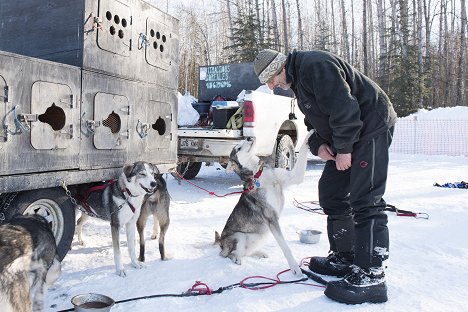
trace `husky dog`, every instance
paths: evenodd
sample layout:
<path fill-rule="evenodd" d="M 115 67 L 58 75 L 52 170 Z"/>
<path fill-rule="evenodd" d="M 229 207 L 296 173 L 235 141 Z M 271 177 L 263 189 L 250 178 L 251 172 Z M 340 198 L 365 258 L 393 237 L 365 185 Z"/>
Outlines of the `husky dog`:
<path fill-rule="evenodd" d="M 142 268 L 142 266 L 137 260 L 135 252 L 135 226 L 140 214 L 142 205 L 145 195 L 153 193 L 157 185 L 154 176 L 155 169 L 153 165 L 149 163 L 140 161 L 133 164 L 125 166 L 122 173 L 117 180 L 112 181 L 103 187 L 94 185 L 87 190 L 79 189 L 75 197 L 79 201 L 82 208 L 86 210 L 88 214 L 82 213 L 77 222 L 76 231 L 79 243 L 83 245 L 82 234 L 82 228 L 84 223 L 89 217 L 89 215 L 110 221 L 116 273 L 123 278 L 126 274 L 121 259 L 119 236 L 119 228 L 125 224 L 128 249 L 131 260 L 132 266 L 136 268 Z M 98 192 L 89 190 L 98 188 Z"/>
<path fill-rule="evenodd" d="M 45 219 L 38 215 L 18 215 L 7 223 L 0 226 L 0 308 L 2 312 L 12 312 L 43 311 L 44 305 L 44 297 L 47 286 L 53 284 L 61 274 L 61 264 L 58 258 L 55 239 Z"/>
<path fill-rule="evenodd" d="M 262 163 L 255 153 L 255 138 L 249 138 L 232 149 L 225 172 L 236 172 L 244 183 L 244 191 L 228 219 L 221 235 L 215 232 L 215 242 L 221 246 L 220 256 L 229 257 L 235 264 L 241 264 L 241 257 L 248 255 L 263 257 L 268 255 L 255 250 L 270 229 L 288 262 L 290 268 L 294 275 L 302 277 L 302 273 L 283 237 L 279 223 L 279 217 L 284 205 L 284 190 L 286 186 L 302 183 L 307 163 L 308 146 L 307 142 L 310 132 L 300 150 L 295 166 L 291 171 L 281 168 L 273 168 Z"/>
<path fill-rule="evenodd" d="M 167 190 L 166 182 L 159 172 L 155 172 L 155 179 L 157 183 L 156 189 L 154 193 L 150 195 L 146 195 L 139 218 L 137 222 L 137 230 L 139 234 L 140 242 L 140 252 L 138 260 L 144 263 L 145 259 L 145 245 L 144 230 L 148 216 L 153 214 L 153 233 L 151 237 L 153 240 L 157 238 L 159 233 L 159 249 L 162 260 L 167 260 L 165 252 L 165 244 L 164 246 L 165 235 L 168 229 L 170 221 L 169 214 L 170 196 Z"/>

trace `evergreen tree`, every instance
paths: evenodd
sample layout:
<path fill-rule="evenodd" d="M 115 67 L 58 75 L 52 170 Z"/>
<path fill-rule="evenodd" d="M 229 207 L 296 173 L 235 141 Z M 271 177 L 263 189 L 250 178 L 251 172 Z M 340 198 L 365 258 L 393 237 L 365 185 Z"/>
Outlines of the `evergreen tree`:
<path fill-rule="evenodd" d="M 240 16 L 233 21 L 232 35 L 230 38 L 232 44 L 224 48 L 229 50 L 229 61 L 235 63 L 248 62 L 252 62 L 259 51 L 270 46 L 272 42 L 259 34 L 259 29 L 262 29 L 261 25 L 257 19 L 253 10 L 249 10 L 250 12 Z"/>

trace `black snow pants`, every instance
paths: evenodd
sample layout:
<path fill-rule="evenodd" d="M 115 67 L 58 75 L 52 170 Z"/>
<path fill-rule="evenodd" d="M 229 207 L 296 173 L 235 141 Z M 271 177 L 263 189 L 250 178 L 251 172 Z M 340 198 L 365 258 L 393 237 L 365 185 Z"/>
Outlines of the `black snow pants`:
<path fill-rule="evenodd" d="M 386 205 L 383 196 L 385 191 L 389 161 L 388 152 L 392 139 L 393 127 L 386 132 L 369 139 L 359 141 L 353 146 L 352 159 L 352 166 L 346 171 L 337 171 L 335 161 L 327 161 L 319 182 L 319 198 L 320 204 L 327 216 L 327 230 L 331 251 L 354 253 L 354 264 L 362 268 L 381 267 L 382 261 L 388 258 L 389 248 L 389 235 L 387 225 L 387 216 L 384 212 Z"/>

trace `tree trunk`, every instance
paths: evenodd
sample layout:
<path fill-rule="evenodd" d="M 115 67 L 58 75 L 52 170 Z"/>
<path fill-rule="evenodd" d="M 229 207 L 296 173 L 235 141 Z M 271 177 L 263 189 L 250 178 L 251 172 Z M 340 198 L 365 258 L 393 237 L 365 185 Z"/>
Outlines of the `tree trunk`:
<path fill-rule="evenodd" d="M 363 55 L 362 59 L 363 63 L 363 71 L 366 76 L 368 73 L 368 61 L 367 40 L 367 0 L 363 0 L 363 12 L 362 16 L 363 20 L 363 33 L 362 37 Z"/>
<path fill-rule="evenodd" d="M 276 9 L 275 0 L 270 0 L 271 5 L 272 19 L 272 24 L 271 26 L 273 30 L 274 41 L 273 39 L 274 47 L 277 49 L 275 50 L 279 50 L 280 41 L 278 29 L 278 22 L 276 13 Z"/>
<path fill-rule="evenodd" d="M 456 90 L 456 105 L 460 106 L 464 105 L 465 81 L 465 75 L 466 71 L 465 66 L 465 60 L 466 38 L 467 19 L 466 10 L 466 5 L 465 0 L 461 0 L 461 20 L 460 24 L 461 28 L 460 33 L 460 50 L 458 62 L 458 70 Z"/>
<path fill-rule="evenodd" d="M 380 86 L 386 91 L 388 87 L 387 72 L 387 53 L 386 30 L 386 20 L 384 6 L 384 0 L 378 0 L 377 15 L 378 18 L 379 46 L 380 53 L 379 58 L 379 63 L 378 74 Z"/>
<path fill-rule="evenodd" d="M 418 107 L 423 109 L 423 97 L 424 81 L 423 72 L 424 74 L 423 53 L 423 48 L 422 27 L 423 29 L 422 22 L 423 18 L 422 5 L 421 0 L 417 0 L 417 29 L 416 34 L 417 32 L 418 54 L 418 95 Z"/>
<path fill-rule="evenodd" d="M 286 9 L 285 0 L 281 0 L 282 4 L 283 23 L 283 29 L 284 47 L 283 51 L 286 55 L 289 51 L 289 47 L 288 32 L 287 22 L 288 24 L 288 18 Z"/>
<path fill-rule="evenodd" d="M 304 48 L 304 33 L 303 29 L 302 24 L 301 10 L 299 0 L 296 0 L 297 11 L 298 17 L 298 25 L 297 23 L 298 31 L 298 46 L 299 50 L 305 49 Z"/>
<path fill-rule="evenodd" d="M 346 9 L 344 0 L 341 0 L 341 4 L 342 24 L 342 31 L 343 33 L 341 38 L 342 46 L 344 50 L 343 53 L 344 58 L 348 61 L 351 62 L 350 57 L 350 49 L 349 45 L 348 34 L 346 18 Z"/>

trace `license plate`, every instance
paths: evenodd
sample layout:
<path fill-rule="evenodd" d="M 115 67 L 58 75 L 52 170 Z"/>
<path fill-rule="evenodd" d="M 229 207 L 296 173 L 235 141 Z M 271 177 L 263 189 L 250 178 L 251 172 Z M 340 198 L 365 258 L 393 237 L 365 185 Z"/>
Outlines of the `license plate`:
<path fill-rule="evenodd" d="M 200 144 L 200 140 L 199 139 L 191 138 L 180 138 L 179 143 L 179 148 L 182 149 L 191 149 L 196 150 L 194 149 L 199 149 Z"/>

